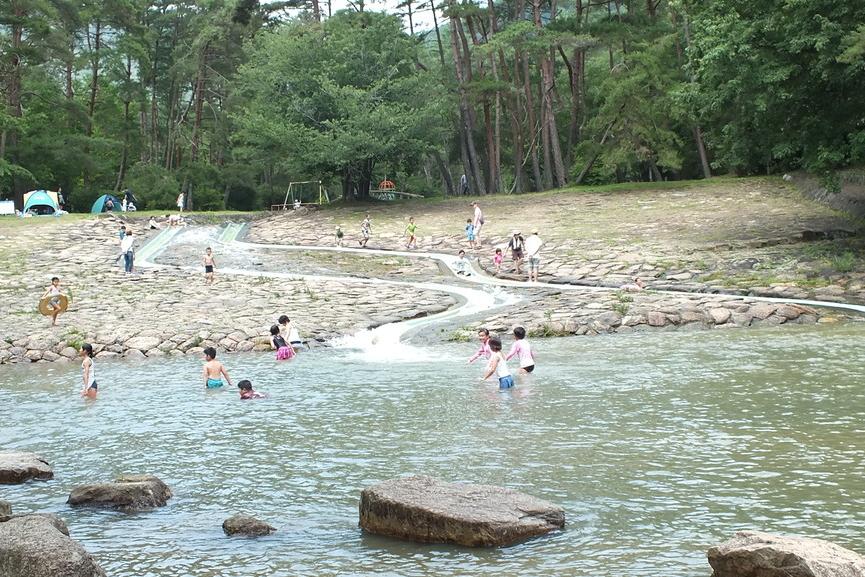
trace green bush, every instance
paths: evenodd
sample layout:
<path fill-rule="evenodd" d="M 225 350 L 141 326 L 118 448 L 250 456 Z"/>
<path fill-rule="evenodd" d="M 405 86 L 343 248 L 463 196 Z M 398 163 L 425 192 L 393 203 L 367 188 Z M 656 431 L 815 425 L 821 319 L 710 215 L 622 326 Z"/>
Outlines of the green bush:
<path fill-rule="evenodd" d="M 223 196 L 222 191 L 207 187 L 201 187 L 193 189 L 192 196 L 192 209 L 199 211 L 215 211 L 224 209 Z"/>

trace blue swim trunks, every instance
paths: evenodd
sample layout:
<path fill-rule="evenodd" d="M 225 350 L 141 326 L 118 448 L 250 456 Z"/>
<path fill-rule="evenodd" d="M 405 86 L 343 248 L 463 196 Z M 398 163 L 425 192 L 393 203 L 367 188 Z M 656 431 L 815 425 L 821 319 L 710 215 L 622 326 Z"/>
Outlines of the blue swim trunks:
<path fill-rule="evenodd" d="M 207 378 L 206 387 L 209 388 L 218 388 L 223 386 L 223 381 L 220 379 Z"/>
<path fill-rule="evenodd" d="M 514 381 L 512 375 L 507 375 L 509 376 L 500 377 L 499 380 L 500 389 L 505 389 L 510 388 L 514 386 Z"/>

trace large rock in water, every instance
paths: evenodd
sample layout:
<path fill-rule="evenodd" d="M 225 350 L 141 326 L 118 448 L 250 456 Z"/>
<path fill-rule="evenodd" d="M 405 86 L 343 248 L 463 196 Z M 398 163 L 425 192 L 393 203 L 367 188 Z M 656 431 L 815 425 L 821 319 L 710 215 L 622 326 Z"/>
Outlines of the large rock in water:
<path fill-rule="evenodd" d="M 67 501 L 68 505 L 119 509 L 126 511 L 134 511 L 164 506 L 172 495 L 170 488 L 157 477 L 149 475 L 130 475 L 120 477 L 113 483 L 94 484 L 77 487 L 73 489 Z"/>
<path fill-rule="evenodd" d="M 361 494 L 360 507 L 360 526 L 368 532 L 420 542 L 449 543 L 472 547 L 506 546 L 534 536 L 538 536 L 563 527 L 565 522 L 563 510 L 549 502 L 510 489 L 487 485 L 449 483 L 425 476 L 415 476 L 386 481 L 364 489 Z"/>
<path fill-rule="evenodd" d="M 224 521 L 222 527 L 226 535 L 240 535 L 253 537 L 267 535 L 275 531 L 276 528 L 260 520 L 248 515 L 240 514 L 236 514 Z"/>
<path fill-rule="evenodd" d="M 13 452 L 0 452 L 0 484 L 20 484 L 30 479 L 45 480 L 53 479 L 53 471 L 46 460 L 39 456 L 33 453 L 12 451 Z"/>
<path fill-rule="evenodd" d="M 0 574 L 4 577 L 107 577 L 93 558 L 81 545 L 69 537 L 69 532 L 62 520 L 52 515 L 25 515 L 12 518 L 0 523 Z"/>
<path fill-rule="evenodd" d="M 708 560 L 714 570 L 713 577 L 865 577 L 865 558 L 849 550 L 823 540 L 800 537 L 787 537 L 758 532 L 743 531 L 736 533 L 732 539 L 708 550 Z"/>

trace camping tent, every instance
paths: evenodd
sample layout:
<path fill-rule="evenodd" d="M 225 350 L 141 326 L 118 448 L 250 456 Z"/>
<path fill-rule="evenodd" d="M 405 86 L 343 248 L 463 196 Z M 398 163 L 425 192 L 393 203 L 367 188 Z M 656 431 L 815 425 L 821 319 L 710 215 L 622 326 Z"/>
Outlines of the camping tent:
<path fill-rule="evenodd" d="M 59 209 L 59 205 L 57 195 L 54 191 L 37 190 L 29 192 L 24 195 L 24 207 L 22 212 L 27 213 L 29 210 L 37 214 L 55 214 Z"/>
<path fill-rule="evenodd" d="M 109 199 L 113 202 L 113 211 L 122 211 L 121 203 L 115 196 L 108 194 L 104 194 L 98 198 L 93 204 L 91 210 L 91 214 L 97 214 L 108 211 L 106 204 Z"/>

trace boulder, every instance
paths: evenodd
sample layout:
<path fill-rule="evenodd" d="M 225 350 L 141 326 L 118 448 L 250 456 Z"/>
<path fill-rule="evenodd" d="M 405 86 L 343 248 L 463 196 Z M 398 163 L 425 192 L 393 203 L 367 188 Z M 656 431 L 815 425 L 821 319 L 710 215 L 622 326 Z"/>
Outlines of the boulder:
<path fill-rule="evenodd" d="M 164 506 L 172 495 L 170 488 L 157 477 L 149 475 L 128 475 L 120 477 L 113 483 L 107 483 L 86 485 L 74 488 L 70 494 L 67 503 L 72 506 L 82 506 L 117 509 L 127 511 L 134 511 Z"/>
<path fill-rule="evenodd" d="M 11 505 L 8 501 L 0 500 L 0 522 L 8 519 L 12 514 L 12 510 Z"/>
<path fill-rule="evenodd" d="M 661 312 L 657 311 L 650 311 L 647 315 L 647 321 L 650 326 L 656 327 L 660 327 L 664 326 L 667 322 L 667 318 L 665 314 Z"/>
<path fill-rule="evenodd" d="M 713 577 L 865 577 L 865 558 L 847 549 L 823 540 L 800 537 L 788 537 L 759 532 L 743 531 L 737 533 L 729 540 L 708 550 L 708 561 L 714 570 Z"/>
<path fill-rule="evenodd" d="M 237 514 L 230 517 L 223 522 L 222 527 L 225 534 L 230 536 L 239 535 L 253 537 L 267 535 L 275 531 L 276 528 L 260 520 L 248 515 L 242 514 Z"/>
<path fill-rule="evenodd" d="M 565 522 L 564 511 L 551 503 L 513 490 L 496 486 L 450 483 L 425 476 L 414 476 L 389 480 L 362 490 L 359 510 L 361 527 L 368 532 L 420 542 L 449 543 L 472 547 L 505 546 L 562 528 Z"/>
<path fill-rule="evenodd" d="M 13 452 L 0 452 L 0 484 L 20 484 L 30 479 L 45 480 L 53 479 L 53 472 L 47 461 L 41 457 L 33 453 L 12 451 Z"/>
<path fill-rule="evenodd" d="M 732 313 L 729 309 L 719 307 L 717 308 L 713 308 L 708 311 L 714 323 L 719 325 L 727 322 L 730 318 Z"/>
<path fill-rule="evenodd" d="M 25 515 L 12 518 L 4 522 L 0 522 L 0 576 L 9 577 L 106 577 L 105 573 L 89 553 L 79 544 L 69 537 L 69 532 L 62 520 L 54 516 L 42 515 Z"/>

